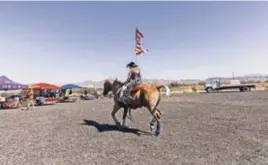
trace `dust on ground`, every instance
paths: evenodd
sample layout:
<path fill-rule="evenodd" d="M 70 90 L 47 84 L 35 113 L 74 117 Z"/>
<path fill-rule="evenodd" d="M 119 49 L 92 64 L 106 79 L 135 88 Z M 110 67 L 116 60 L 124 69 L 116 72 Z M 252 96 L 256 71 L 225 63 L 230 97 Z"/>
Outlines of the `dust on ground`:
<path fill-rule="evenodd" d="M 228 93 L 194 94 L 177 95 L 169 98 L 164 98 L 160 104 L 160 108 L 163 112 L 161 136 L 157 137 L 153 136 L 149 130 L 149 124 L 151 117 L 146 109 L 133 110 L 132 115 L 135 122 L 127 121 L 128 129 L 117 129 L 111 117 L 112 99 L 97 100 L 78 103 L 63 103 L 58 105 L 38 107 L 33 111 L 7 110 L 0 111 L 0 164 L 7 165 L 70 165 L 97 164 L 102 165 L 106 164 L 157 165 L 225 165 L 260 165 L 268 164 L 268 92 L 232 92 Z M 117 117 L 122 121 L 122 112 L 118 111 Z"/>

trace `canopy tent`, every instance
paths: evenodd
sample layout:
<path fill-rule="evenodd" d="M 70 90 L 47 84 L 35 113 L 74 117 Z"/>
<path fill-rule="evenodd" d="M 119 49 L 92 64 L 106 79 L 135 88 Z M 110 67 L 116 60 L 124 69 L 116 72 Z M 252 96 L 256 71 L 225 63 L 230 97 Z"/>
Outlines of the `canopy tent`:
<path fill-rule="evenodd" d="M 74 84 L 67 84 L 62 86 L 61 85 L 61 89 L 80 89 L 83 88 L 79 86 Z"/>
<path fill-rule="evenodd" d="M 0 76 L 0 90 L 13 90 L 24 89 L 28 88 L 28 85 L 18 83 L 11 80 L 5 76 Z"/>
<path fill-rule="evenodd" d="M 33 84 L 31 87 L 31 88 L 36 89 L 47 89 L 58 90 L 61 88 L 57 86 L 52 84 L 44 83 L 36 83 L 38 84 Z"/>

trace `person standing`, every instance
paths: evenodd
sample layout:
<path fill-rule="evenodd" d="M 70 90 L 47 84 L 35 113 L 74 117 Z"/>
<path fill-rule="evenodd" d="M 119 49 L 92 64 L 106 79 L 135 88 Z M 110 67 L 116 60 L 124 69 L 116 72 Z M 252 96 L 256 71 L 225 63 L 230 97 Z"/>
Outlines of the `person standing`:
<path fill-rule="evenodd" d="M 34 103 L 35 105 L 34 100 L 34 93 L 32 88 L 31 88 L 29 89 L 28 90 L 26 95 L 27 109 L 25 110 L 29 110 L 30 108 L 30 106 L 32 106 L 31 110 L 33 110 L 35 108 Z"/>

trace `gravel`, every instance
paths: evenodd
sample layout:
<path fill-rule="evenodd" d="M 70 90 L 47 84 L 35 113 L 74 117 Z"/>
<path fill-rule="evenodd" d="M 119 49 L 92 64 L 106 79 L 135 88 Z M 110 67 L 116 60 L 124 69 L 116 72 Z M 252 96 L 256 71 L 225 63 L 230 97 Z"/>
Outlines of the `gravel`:
<path fill-rule="evenodd" d="M 49 106 L 37 107 L 32 111 L 10 110 L 0 110 L 0 165 L 72 165 L 97 164 L 102 165 L 106 164 L 139 165 L 208 165 L 263 165 L 268 164 L 268 92 L 226 92 L 224 93 L 196 94 L 177 95 L 170 98 L 164 98 L 160 104 L 160 108 L 163 113 L 161 134 L 157 137 L 151 134 L 149 127 L 151 117 L 145 108 L 132 111 L 134 122 L 127 120 L 128 129 L 119 129 L 115 126 L 110 114 L 112 110 L 112 99 L 95 100 L 76 103 L 65 103 Z M 117 118 L 122 122 L 122 111 L 118 111 Z"/>

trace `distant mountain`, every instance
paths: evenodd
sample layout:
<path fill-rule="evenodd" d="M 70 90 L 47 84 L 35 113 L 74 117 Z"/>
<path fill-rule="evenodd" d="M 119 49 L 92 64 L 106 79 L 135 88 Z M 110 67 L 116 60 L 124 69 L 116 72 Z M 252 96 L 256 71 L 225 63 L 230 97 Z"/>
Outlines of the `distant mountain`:
<path fill-rule="evenodd" d="M 204 80 L 196 79 L 175 80 L 159 79 L 143 79 L 143 82 L 150 83 L 157 83 L 168 84 L 173 83 L 190 84 L 196 84 L 201 81 L 209 81 L 209 79 L 220 78 L 221 81 L 228 81 L 234 79 L 231 77 L 212 77 Z M 246 74 L 248 75 L 240 76 L 236 76 L 235 79 L 237 79 L 241 81 L 263 81 L 268 80 L 268 74 Z M 88 81 L 73 83 L 78 85 L 83 86 L 99 88 L 103 88 L 103 85 L 104 81 L 98 81 L 86 80 Z"/>
<path fill-rule="evenodd" d="M 174 80 L 158 79 L 145 79 L 147 78 L 143 79 L 143 82 L 148 83 L 157 84 L 155 83 L 160 84 L 168 84 L 176 82 L 178 83 L 191 84 L 196 84 L 200 81 L 199 79 L 187 80 Z M 102 88 L 103 88 L 103 85 L 104 81 L 98 81 L 86 80 L 88 81 L 73 83 L 81 86 L 89 87 Z"/>
<path fill-rule="evenodd" d="M 98 88 L 102 88 L 103 86 L 104 81 L 97 81 L 87 80 L 87 81 L 75 83 L 73 83 L 83 87 L 87 87 Z"/>

